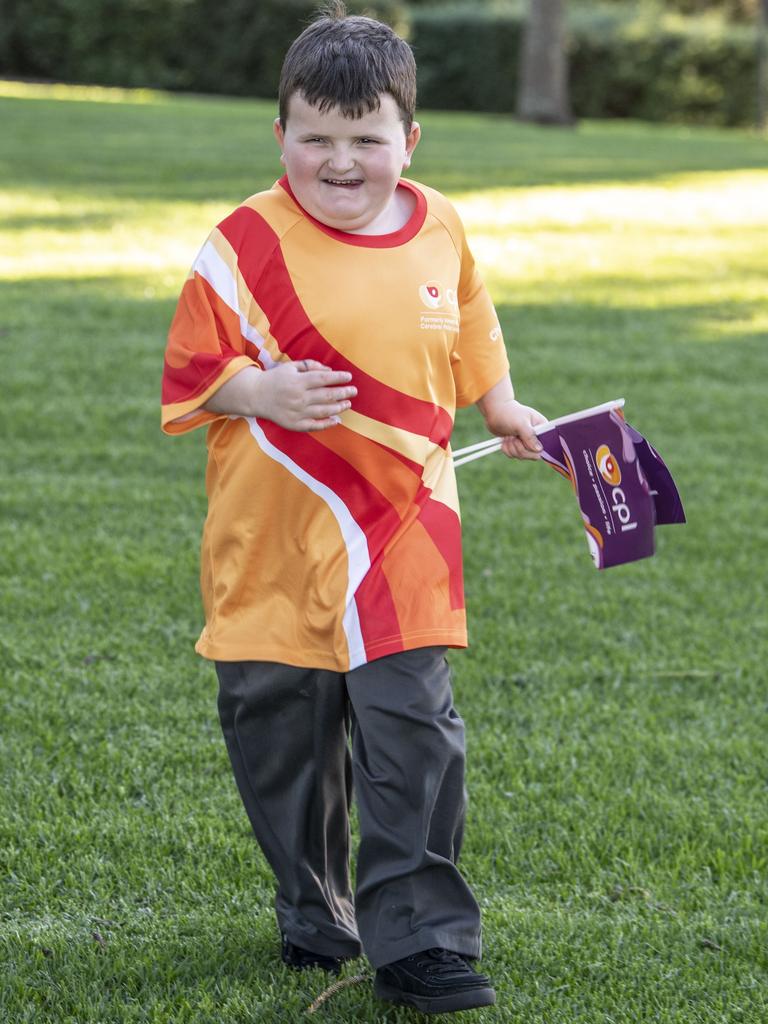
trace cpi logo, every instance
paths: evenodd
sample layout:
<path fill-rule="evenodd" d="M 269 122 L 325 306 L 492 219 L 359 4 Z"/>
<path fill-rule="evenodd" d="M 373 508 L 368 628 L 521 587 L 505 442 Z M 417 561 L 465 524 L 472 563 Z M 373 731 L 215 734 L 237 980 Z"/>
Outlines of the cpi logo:
<path fill-rule="evenodd" d="M 597 467 L 604 481 L 612 487 L 611 494 L 612 509 L 620 523 L 622 532 L 626 532 L 636 529 L 638 524 L 632 518 L 632 513 L 627 501 L 626 493 L 620 486 L 622 477 L 620 468 L 611 451 L 607 445 L 601 445 L 594 454 Z"/>
<path fill-rule="evenodd" d="M 597 467 L 604 481 L 613 487 L 617 487 L 621 482 L 621 471 L 612 453 L 607 445 L 601 445 L 597 450 L 595 454 L 595 459 Z"/>
<path fill-rule="evenodd" d="M 422 302 L 427 308 L 434 309 L 438 309 L 447 304 L 448 306 L 457 307 L 457 298 L 455 290 L 450 288 L 443 291 L 439 283 L 433 280 L 419 286 L 419 295 Z"/>

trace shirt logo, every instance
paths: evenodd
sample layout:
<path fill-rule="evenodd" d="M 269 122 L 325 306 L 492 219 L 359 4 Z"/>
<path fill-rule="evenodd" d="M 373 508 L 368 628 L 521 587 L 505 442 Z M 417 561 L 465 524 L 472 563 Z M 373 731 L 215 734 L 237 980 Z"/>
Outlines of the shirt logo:
<path fill-rule="evenodd" d="M 442 292 L 439 283 L 431 281 L 419 287 L 419 295 L 423 304 L 427 307 L 433 309 L 439 308 L 443 302 Z"/>
<path fill-rule="evenodd" d="M 458 309 L 458 303 L 455 289 L 443 289 L 439 283 L 433 280 L 421 285 L 418 290 L 422 302 L 428 309 L 437 309 L 447 306 L 454 309 Z"/>
<path fill-rule="evenodd" d="M 455 289 L 449 288 L 443 288 L 439 282 L 432 280 L 419 286 L 418 293 L 423 306 L 432 311 L 443 310 L 439 313 L 422 313 L 420 320 L 420 329 L 449 331 L 455 333 L 459 332 L 458 304 L 457 295 Z"/>
<path fill-rule="evenodd" d="M 621 471 L 610 449 L 607 445 L 602 445 L 596 450 L 595 457 L 595 461 L 598 469 L 604 481 L 613 487 L 617 487 L 621 482 Z"/>

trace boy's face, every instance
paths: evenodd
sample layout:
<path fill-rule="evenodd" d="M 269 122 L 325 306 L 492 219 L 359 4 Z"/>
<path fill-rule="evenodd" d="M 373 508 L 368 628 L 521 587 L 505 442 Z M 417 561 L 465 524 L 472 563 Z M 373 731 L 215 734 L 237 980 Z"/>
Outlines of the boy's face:
<path fill-rule="evenodd" d="M 337 107 L 322 113 L 297 93 L 290 98 L 285 131 L 277 118 L 274 129 L 291 188 L 297 200 L 308 213 L 328 226 L 349 232 L 376 231 L 378 224 L 387 232 L 397 184 L 403 169 L 407 167 L 420 135 L 419 125 L 414 121 L 406 136 L 397 103 L 391 95 L 382 93 L 380 108 L 355 119 L 346 118 Z"/>

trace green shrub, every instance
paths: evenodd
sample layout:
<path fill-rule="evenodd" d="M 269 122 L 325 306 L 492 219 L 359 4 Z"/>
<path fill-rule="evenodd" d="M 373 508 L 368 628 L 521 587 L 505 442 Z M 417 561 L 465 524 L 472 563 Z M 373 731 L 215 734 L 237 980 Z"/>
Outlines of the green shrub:
<path fill-rule="evenodd" d="M 629 17 L 620 12 L 614 17 L 576 10 L 570 20 L 569 62 L 572 105 L 578 117 L 633 117 L 655 121 L 702 122 L 720 125 L 754 124 L 756 104 L 757 63 L 756 33 L 746 26 L 733 27 L 718 21 L 654 17 L 652 12 Z"/>
<path fill-rule="evenodd" d="M 2 73 L 67 81 L 78 81 L 129 86 L 151 85 L 171 88 L 185 84 L 180 46 L 189 5 L 185 0 L 22 0 L 0 0 L 0 67 Z"/>
<path fill-rule="evenodd" d="M 421 8 L 411 12 L 410 42 L 415 54 L 419 73 L 419 105 L 424 108 L 478 110 L 493 112 L 504 112 L 515 110 L 520 45 L 523 21 L 520 12 L 513 9 L 498 11 L 466 5 L 458 7 Z"/>
<path fill-rule="evenodd" d="M 318 0 L 0 0 L 0 74 L 109 85 L 144 86 L 241 95 L 275 97 L 283 56 L 291 42 L 317 12 Z M 353 0 L 347 5 L 351 11 L 366 9 L 382 20 L 393 22 L 400 14 L 399 0 Z"/>
<path fill-rule="evenodd" d="M 317 10 L 317 0 L 0 0 L 0 74 L 111 85 L 143 86 L 238 95 L 275 97 L 282 59 L 289 44 Z M 726 125 L 753 124 L 756 104 L 757 52 L 755 29 L 730 25 L 721 18 L 685 19 L 648 4 L 601 3 L 586 7 L 569 7 L 570 91 L 576 117 L 633 117 L 658 121 L 687 121 Z M 409 8 L 410 38 L 419 66 L 419 102 L 421 107 L 508 112 L 515 111 L 520 47 L 524 12 L 521 0 L 479 3 L 448 6 L 422 2 Z M 402 23 L 404 11 L 400 0 L 349 0 L 350 10 L 365 10 L 390 23 Z"/>
<path fill-rule="evenodd" d="M 747 26 L 731 27 L 717 19 L 701 20 L 662 17 L 655 9 L 617 6 L 572 9 L 569 13 L 569 74 L 572 108 L 577 117 L 633 117 L 655 121 L 686 121 L 725 125 L 753 124 L 756 104 L 756 33 Z M 439 8 L 422 8 L 411 11 L 411 41 L 419 66 L 419 103 L 423 107 L 511 112 L 515 111 L 520 44 L 524 14 L 518 6 L 500 9 L 453 5 Z"/>

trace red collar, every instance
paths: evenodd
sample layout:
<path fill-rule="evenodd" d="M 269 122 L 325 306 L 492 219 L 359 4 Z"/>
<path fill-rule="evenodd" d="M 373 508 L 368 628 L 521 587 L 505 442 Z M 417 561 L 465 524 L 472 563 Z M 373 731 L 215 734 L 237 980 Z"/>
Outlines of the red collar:
<path fill-rule="evenodd" d="M 286 174 L 276 183 L 282 187 L 296 205 L 313 224 L 330 237 L 351 245 L 373 248 L 390 248 L 400 246 L 411 240 L 419 232 L 426 218 L 427 204 L 425 196 L 415 185 L 404 179 L 400 179 L 397 186 L 408 190 L 416 197 L 416 206 L 410 218 L 403 227 L 394 232 L 378 235 L 361 234 L 346 232 L 332 227 L 316 219 L 303 208 L 296 198 L 290 185 Z"/>

